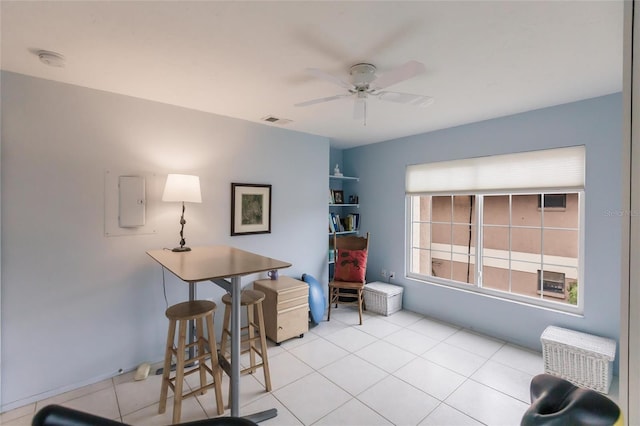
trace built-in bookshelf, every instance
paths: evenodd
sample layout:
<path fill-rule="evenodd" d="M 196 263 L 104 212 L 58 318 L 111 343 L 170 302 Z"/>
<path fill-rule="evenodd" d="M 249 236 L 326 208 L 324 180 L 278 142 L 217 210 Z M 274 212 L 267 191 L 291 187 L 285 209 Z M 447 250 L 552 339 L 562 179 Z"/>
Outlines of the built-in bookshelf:
<path fill-rule="evenodd" d="M 329 241 L 328 260 L 330 264 L 334 262 L 333 255 L 332 238 L 334 231 L 337 235 L 358 234 L 360 227 L 359 198 L 356 191 L 357 187 L 355 183 L 359 182 L 359 177 L 345 176 L 329 175 L 329 197 L 328 201 L 329 205 L 328 220 Z"/>

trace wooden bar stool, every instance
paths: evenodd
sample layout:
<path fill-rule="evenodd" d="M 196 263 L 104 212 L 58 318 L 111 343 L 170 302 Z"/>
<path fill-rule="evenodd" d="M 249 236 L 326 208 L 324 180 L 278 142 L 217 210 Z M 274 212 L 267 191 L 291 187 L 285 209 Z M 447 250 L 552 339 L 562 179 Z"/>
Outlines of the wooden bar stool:
<path fill-rule="evenodd" d="M 210 301 L 197 300 L 180 303 L 167 308 L 165 314 L 169 320 L 169 327 L 164 364 L 159 407 L 159 414 L 165 413 L 168 390 L 169 386 L 174 394 L 173 423 L 179 423 L 181 415 L 181 404 L 183 399 L 197 394 L 204 395 L 209 388 L 214 387 L 218 414 L 221 415 L 224 411 L 221 387 L 221 371 L 218 361 L 215 332 L 213 321 L 216 304 Z M 183 394 L 183 385 L 185 376 L 196 372 L 200 373 L 200 387 L 187 393 Z M 192 319 L 195 323 L 196 337 L 196 342 L 188 342 L 187 325 Z M 190 358 L 184 354 L 191 347 L 197 347 L 197 355 Z M 175 377 L 170 377 L 172 358 L 176 360 Z M 197 363 L 197 367 L 185 373 L 185 367 L 192 363 Z M 176 327 L 179 329 L 177 346 L 174 345 Z M 207 373 L 212 377 L 214 382 L 207 384 Z M 209 356 L 211 360 L 211 368 L 204 362 Z M 206 321 L 207 336 L 205 339 L 204 327 Z"/>
<path fill-rule="evenodd" d="M 243 349 L 241 354 L 249 352 L 250 360 L 250 366 L 242 370 L 240 374 L 253 374 L 257 369 L 262 367 L 264 375 L 265 387 L 267 392 L 271 391 L 271 385 L 267 352 L 266 336 L 262 303 L 265 298 L 265 294 L 259 291 L 246 289 L 241 292 L 241 306 L 247 308 L 247 326 L 241 328 L 241 332 L 248 331 L 241 339 L 241 345 L 246 345 L 248 342 L 248 349 Z M 227 346 L 228 340 L 231 335 L 230 328 L 231 306 L 232 300 L 230 294 L 225 294 L 222 298 L 225 308 L 221 344 L 221 355 L 226 358 L 228 354 Z M 261 362 L 256 364 L 256 355 L 260 356 Z M 259 351 L 255 342 L 260 341 L 260 348 Z M 257 316 L 255 319 L 254 309 Z"/>

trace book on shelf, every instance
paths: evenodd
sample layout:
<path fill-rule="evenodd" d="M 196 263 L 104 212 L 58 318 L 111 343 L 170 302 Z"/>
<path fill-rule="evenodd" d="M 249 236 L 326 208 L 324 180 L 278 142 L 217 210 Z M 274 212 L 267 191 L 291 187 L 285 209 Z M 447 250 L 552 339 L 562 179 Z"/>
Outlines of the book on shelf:
<path fill-rule="evenodd" d="M 339 216 L 334 213 L 330 213 L 330 223 L 331 225 L 330 232 L 339 232 L 338 217 Z"/>
<path fill-rule="evenodd" d="M 359 229 L 359 213 L 352 213 L 347 216 L 345 220 L 345 229 L 348 231 L 355 231 Z"/>

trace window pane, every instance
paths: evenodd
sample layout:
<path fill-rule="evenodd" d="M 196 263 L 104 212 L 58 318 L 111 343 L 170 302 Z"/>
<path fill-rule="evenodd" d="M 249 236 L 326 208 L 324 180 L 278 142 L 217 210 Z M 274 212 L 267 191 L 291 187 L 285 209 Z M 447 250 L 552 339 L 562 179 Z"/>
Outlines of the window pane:
<path fill-rule="evenodd" d="M 498 256 L 503 257 L 508 255 L 507 251 L 509 250 L 509 228 L 500 226 L 483 226 L 483 247 L 485 251 L 485 255 Z M 505 253 L 499 254 L 493 252 L 497 250 Z"/>
<path fill-rule="evenodd" d="M 579 225 L 579 198 L 577 193 L 566 194 L 566 208 L 561 210 L 545 209 L 544 212 L 544 227 L 556 227 L 577 229 Z"/>
<path fill-rule="evenodd" d="M 470 254 L 474 252 L 475 243 L 476 239 L 476 229 L 475 225 L 452 225 L 453 237 L 453 243 L 455 247 L 453 251 L 460 252 L 468 253 Z"/>
<path fill-rule="evenodd" d="M 484 205 L 483 209 L 484 221 L 485 224 L 509 225 L 509 219 L 510 215 L 509 210 L 509 195 L 498 195 L 496 196 L 484 196 Z"/>
<path fill-rule="evenodd" d="M 439 244 L 444 244 L 451 245 L 451 223 L 433 223 L 431 231 L 432 237 L 432 243 Z"/>
<path fill-rule="evenodd" d="M 432 199 L 432 220 L 440 222 L 451 222 L 452 214 L 451 208 L 452 198 L 451 196 L 433 196 Z"/>
<path fill-rule="evenodd" d="M 514 260 L 511 262 L 512 286 L 511 291 L 516 294 L 539 298 L 541 297 L 539 292 L 540 288 L 537 271 L 540 269 L 540 262 L 533 262 Z"/>
<path fill-rule="evenodd" d="M 434 250 L 432 253 L 432 276 L 448 279 L 452 279 L 451 256 L 451 252 L 439 251 Z"/>
<path fill-rule="evenodd" d="M 431 221 L 431 196 L 421 196 L 419 197 L 413 197 L 414 201 L 413 205 L 414 213 L 414 220 L 423 221 Z"/>
<path fill-rule="evenodd" d="M 543 233 L 544 250 L 543 253 L 545 256 L 550 256 L 561 257 L 570 259 L 573 264 L 577 264 L 579 235 L 577 230 L 567 230 L 545 229 Z M 554 261 L 545 258 L 545 262 L 550 262 L 564 264 L 568 261 L 564 259 L 558 259 Z"/>
<path fill-rule="evenodd" d="M 538 207 L 538 197 L 537 193 L 532 195 L 512 195 L 512 207 L 511 224 L 514 226 L 541 226 L 542 222 L 541 223 L 542 214 Z"/>
<path fill-rule="evenodd" d="M 431 238 L 431 225 L 432 224 L 428 223 L 417 222 L 413 224 L 412 231 L 412 247 L 417 247 L 426 249 L 430 248 Z"/>
<path fill-rule="evenodd" d="M 483 270 L 483 287 L 504 291 L 510 291 L 510 271 L 508 267 L 508 261 L 495 262 L 491 262 L 491 260 L 485 257 L 482 270 Z M 495 266 L 491 266 L 492 263 Z"/>
<path fill-rule="evenodd" d="M 432 261 L 431 256 L 431 252 L 428 250 L 423 250 L 415 248 L 412 251 L 411 272 L 424 275 L 429 276 L 431 275 Z"/>
<path fill-rule="evenodd" d="M 469 224 L 474 222 L 473 218 L 475 217 L 475 196 L 453 196 L 453 222 L 458 223 L 465 223 Z"/>
<path fill-rule="evenodd" d="M 579 291 L 581 291 L 578 280 L 578 270 L 575 268 L 565 268 L 565 276 L 567 293 L 566 304 L 577 305 L 578 303 L 578 299 Z"/>
<path fill-rule="evenodd" d="M 520 260 L 526 260 L 522 257 L 527 257 L 526 254 L 541 254 L 541 229 L 537 228 L 512 228 L 511 233 L 511 248 L 512 252 L 520 252 L 519 256 Z"/>
<path fill-rule="evenodd" d="M 475 284 L 475 256 L 470 255 L 458 254 L 459 255 L 454 254 L 454 261 L 452 265 L 452 270 L 453 280 L 458 282 L 465 283 Z"/>

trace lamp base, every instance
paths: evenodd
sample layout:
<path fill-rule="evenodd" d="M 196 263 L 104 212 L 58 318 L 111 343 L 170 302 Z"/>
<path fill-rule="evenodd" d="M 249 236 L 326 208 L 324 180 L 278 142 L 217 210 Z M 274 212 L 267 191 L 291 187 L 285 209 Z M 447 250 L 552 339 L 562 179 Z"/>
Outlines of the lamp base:
<path fill-rule="evenodd" d="M 191 251 L 191 249 L 192 248 L 183 246 L 181 247 L 176 247 L 171 250 L 174 252 L 184 252 Z"/>

